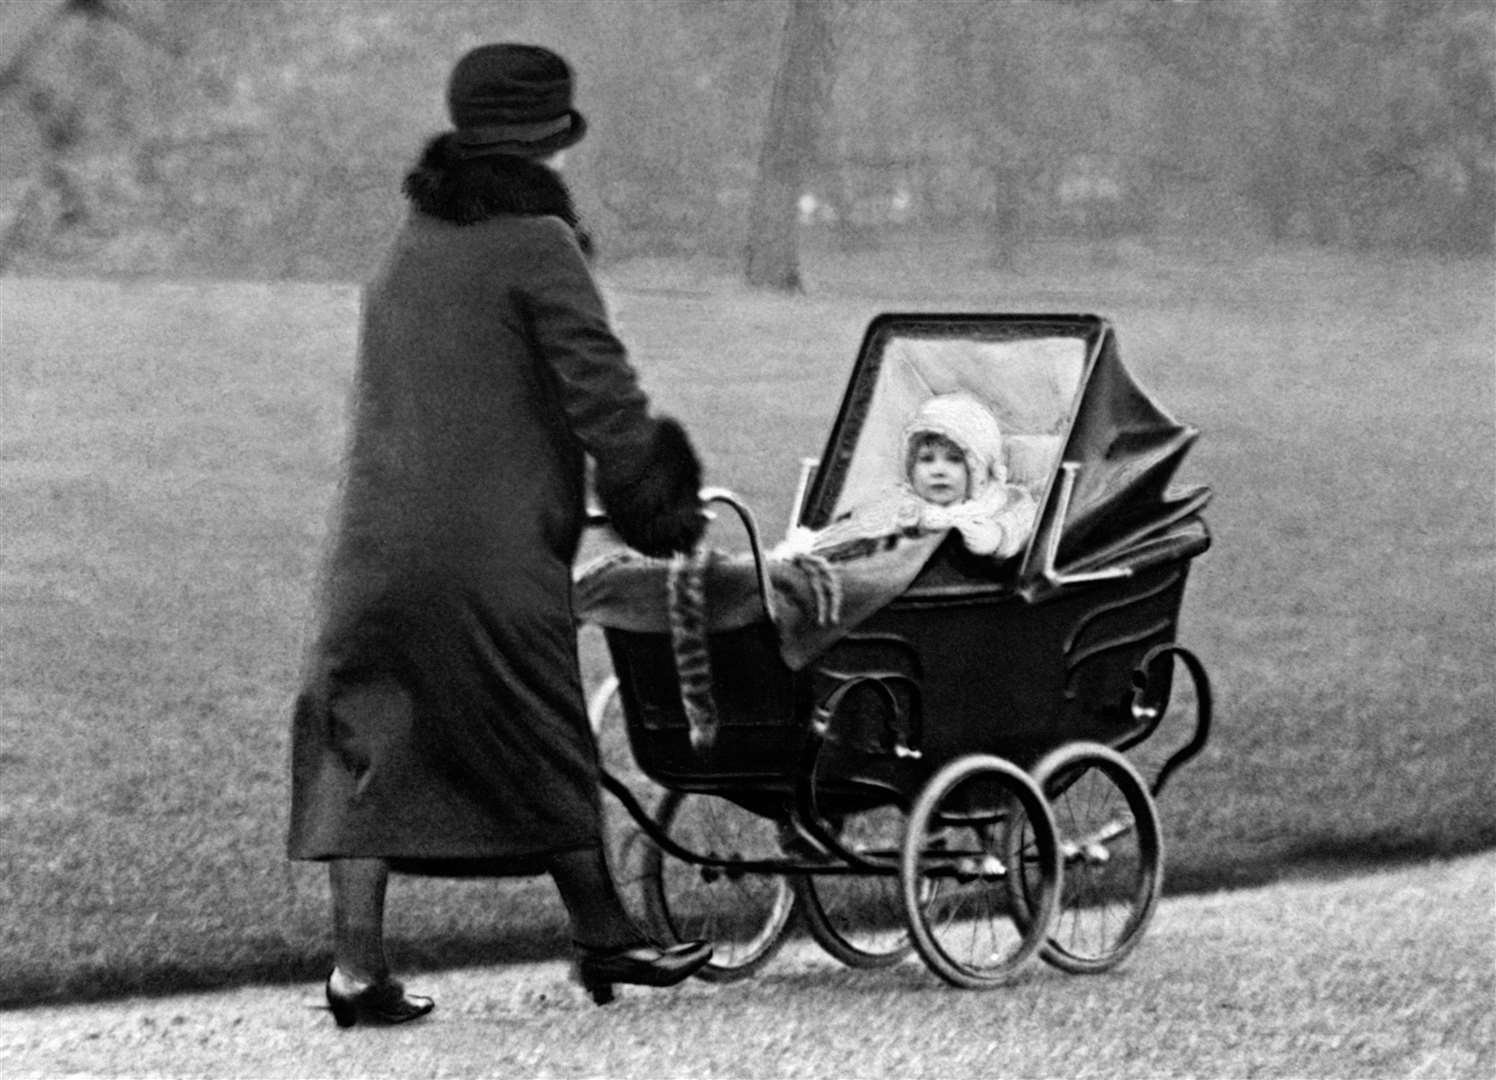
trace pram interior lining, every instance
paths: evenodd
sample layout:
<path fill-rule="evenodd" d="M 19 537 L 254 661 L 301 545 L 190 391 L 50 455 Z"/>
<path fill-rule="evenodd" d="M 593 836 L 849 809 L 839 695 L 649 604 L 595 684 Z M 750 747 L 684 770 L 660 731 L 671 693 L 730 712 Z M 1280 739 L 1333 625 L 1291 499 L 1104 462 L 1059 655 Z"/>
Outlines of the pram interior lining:
<path fill-rule="evenodd" d="M 904 425 L 924 401 L 935 395 L 964 391 L 983 401 L 996 417 L 1005 442 L 1005 465 L 1011 482 L 1027 486 L 1036 500 L 1041 498 L 1060 452 L 1086 365 L 1086 341 L 1076 336 L 1049 336 L 991 341 L 967 336 L 932 337 L 895 332 L 882 342 L 876 376 L 855 432 L 847 432 L 856 442 L 856 453 L 848 453 L 843 481 L 831 506 L 823 512 L 827 522 L 873 498 L 903 476 Z"/>

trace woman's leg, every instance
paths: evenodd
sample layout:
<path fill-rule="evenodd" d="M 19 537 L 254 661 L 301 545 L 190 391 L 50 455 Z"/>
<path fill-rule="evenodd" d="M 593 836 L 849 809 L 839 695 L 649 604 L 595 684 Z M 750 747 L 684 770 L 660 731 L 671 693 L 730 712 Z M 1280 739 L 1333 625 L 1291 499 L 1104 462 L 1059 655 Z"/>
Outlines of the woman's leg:
<path fill-rule="evenodd" d="M 615 999 L 614 985 L 619 983 L 660 987 L 674 986 L 701 969 L 713 955 L 709 941 L 693 941 L 667 946 L 655 946 L 643 935 L 623 908 L 600 845 L 567 852 L 550 858 L 550 871 L 570 914 L 576 961 L 575 975 L 597 1004 L 604 1005 Z"/>
<path fill-rule="evenodd" d="M 376 1024 L 400 1024 L 423 1017 L 434 1009 L 434 1001 L 428 997 L 408 994 L 400 980 L 391 979 L 384 949 L 383 918 L 389 871 L 386 861 L 378 858 L 338 859 L 329 864 L 333 906 L 335 966 L 327 981 L 326 997 L 335 1021 L 340 1028 L 352 1027 L 361 1021 Z"/>
<path fill-rule="evenodd" d="M 602 847 L 597 846 L 576 849 L 551 856 L 549 870 L 570 916 L 572 937 L 578 944 L 593 948 L 613 948 L 643 944 L 646 940 L 625 909 L 610 873 Z"/>
<path fill-rule="evenodd" d="M 375 858 L 346 858 L 332 860 L 329 865 L 333 918 L 335 965 L 345 974 L 362 983 L 377 983 L 388 977 L 389 970 L 384 947 L 384 912 L 389 870 L 386 860 Z"/>

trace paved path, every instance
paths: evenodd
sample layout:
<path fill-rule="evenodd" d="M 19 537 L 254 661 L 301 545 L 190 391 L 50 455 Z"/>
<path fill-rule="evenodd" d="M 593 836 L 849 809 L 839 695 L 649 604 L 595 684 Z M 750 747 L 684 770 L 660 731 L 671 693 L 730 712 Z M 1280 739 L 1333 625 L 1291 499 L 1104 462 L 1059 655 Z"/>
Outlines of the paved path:
<path fill-rule="evenodd" d="M 171 1077 L 897 1077 L 1219 1075 L 1496 1076 L 1496 936 L 1496 853 L 1365 876 L 1166 901 L 1139 952 L 1120 971 L 1097 978 L 1066 976 L 1038 964 L 1013 987 L 985 993 L 950 990 L 913 959 L 885 972 L 848 972 L 807 942 L 794 942 L 758 978 L 724 987 L 693 982 L 673 992 L 628 988 L 607 1009 L 592 1006 L 558 963 L 444 972 L 411 980 L 440 1003 L 430 1020 L 400 1028 L 336 1030 L 314 986 L 251 988 L 219 993 L 0 1013 L 0 1073 L 8 1078 L 86 1076 Z"/>

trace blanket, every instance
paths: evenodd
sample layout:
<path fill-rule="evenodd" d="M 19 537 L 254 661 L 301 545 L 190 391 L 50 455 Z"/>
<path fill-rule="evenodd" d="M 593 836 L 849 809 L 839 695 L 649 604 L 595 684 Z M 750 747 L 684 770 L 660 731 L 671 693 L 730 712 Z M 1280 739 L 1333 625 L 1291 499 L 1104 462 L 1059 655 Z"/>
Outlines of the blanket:
<path fill-rule="evenodd" d="M 946 530 L 914 535 L 893 535 L 832 560 L 810 553 L 769 555 L 767 563 L 781 655 L 791 670 L 799 670 L 907 589 L 946 535 Z M 574 586 L 574 606 L 579 619 L 602 626 L 646 633 L 668 633 L 693 615 L 672 606 L 671 598 L 698 589 L 699 597 L 687 597 L 686 604 L 699 614 L 702 633 L 741 628 L 766 617 L 752 554 L 704 550 L 689 558 L 696 564 L 675 563 L 677 587 L 671 589 L 672 562 L 627 552 L 606 556 L 581 569 Z M 699 577 L 699 587 L 688 584 Z"/>
<path fill-rule="evenodd" d="M 766 611 L 764 590 L 754 556 L 704 549 L 665 561 L 627 550 L 605 557 L 582 569 L 574 584 L 574 610 L 580 621 L 642 633 L 669 634 L 684 715 L 692 748 L 703 754 L 710 750 L 717 736 L 718 718 L 712 682 L 709 642 L 711 633 L 737 629 L 772 616 L 782 658 L 790 670 L 800 670 L 908 588 L 950 529 L 927 532 L 912 530 L 880 537 L 867 537 L 822 555 L 787 543 L 767 557 L 765 565 L 771 611 Z"/>

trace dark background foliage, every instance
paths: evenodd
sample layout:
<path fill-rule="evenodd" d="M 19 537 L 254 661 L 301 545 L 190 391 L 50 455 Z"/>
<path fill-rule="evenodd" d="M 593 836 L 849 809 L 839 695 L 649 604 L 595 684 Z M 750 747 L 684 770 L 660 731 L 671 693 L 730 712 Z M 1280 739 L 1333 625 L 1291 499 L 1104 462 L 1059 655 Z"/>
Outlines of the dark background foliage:
<path fill-rule="evenodd" d="M 807 13 L 824 26 L 815 142 L 804 167 L 803 234 L 848 249 L 957 229 L 985 231 L 996 263 L 1009 266 L 1034 241 L 1063 234 L 1111 244 L 1206 231 L 1246 241 L 1304 241 L 1337 248 L 1490 251 L 1496 219 L 1496 8 L 1484 0 L 1215 3 L 909 3 L 866 0 L 729 0 L 408 2 L 259 0 L 30 0 L 6 5 L 5 71 L 0 97 L 0 217 L 8 266 L 30 272 L 128 271 L 332 278 L 362 277 L 400 206 L 391 194 L 424 137 L 442 126 L 441 80 L 457 54 L 484 39 L 533 40 L 562 50 L 574 63 L 593 132 L 569 165 L 605 257 L 699 253 L 738 258 L 749 242 L 748 221 L 786 25 Z"/>

